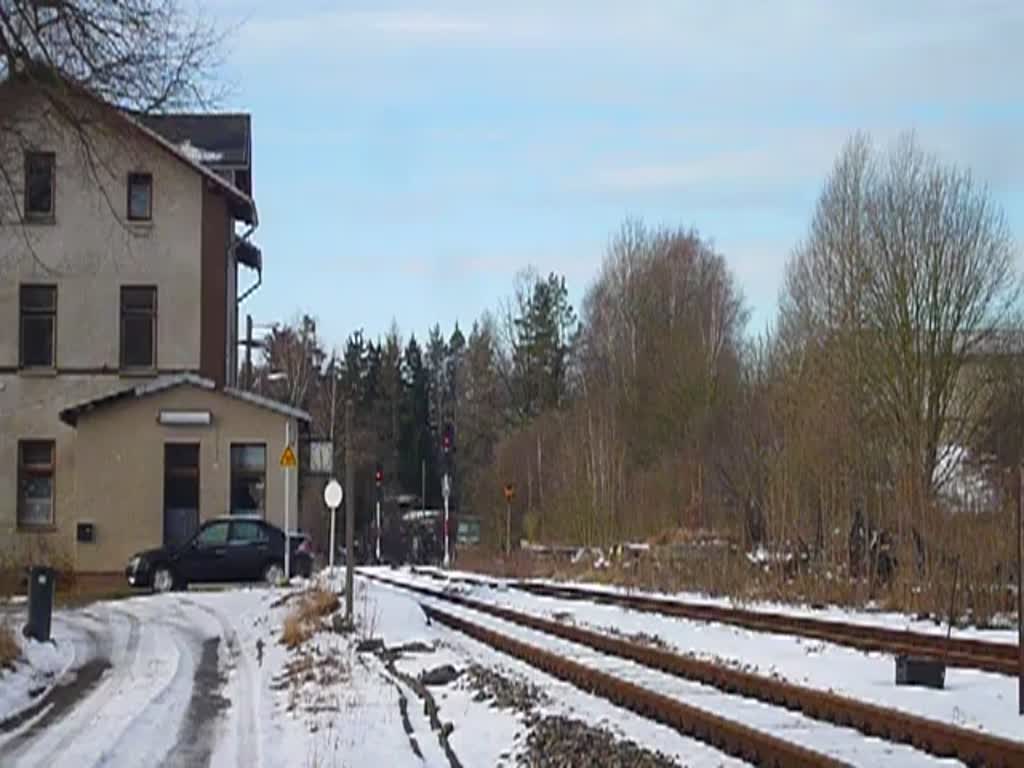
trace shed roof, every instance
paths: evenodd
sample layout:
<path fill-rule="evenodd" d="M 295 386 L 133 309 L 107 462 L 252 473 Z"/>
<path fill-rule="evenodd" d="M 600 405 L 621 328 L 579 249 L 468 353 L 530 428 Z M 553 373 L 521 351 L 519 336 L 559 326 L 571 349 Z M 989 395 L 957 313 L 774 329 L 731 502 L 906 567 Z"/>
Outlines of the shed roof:
<path fill-rule="evenodd" d="M 159 377 L 132 387 L 119 390 L 63 409 L 59 415 L 60 419 L 74 428 L 81 416 L 122 401 L 141 398 L 181 386 L 188 386 L 217 392 L 226 396 L 306 422 L 311 420 L 309 413 L 289 405 L 252 393 L 232 388 L 218 389 L 214 381 L 191 373 L 185 373 Z"/>

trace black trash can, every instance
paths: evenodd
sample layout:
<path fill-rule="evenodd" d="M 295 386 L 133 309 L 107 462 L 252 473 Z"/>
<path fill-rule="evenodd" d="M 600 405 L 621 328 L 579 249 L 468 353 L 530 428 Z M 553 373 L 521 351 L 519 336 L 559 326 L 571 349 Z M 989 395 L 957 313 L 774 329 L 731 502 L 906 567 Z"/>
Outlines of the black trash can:
<path fill-rule="evenodd" d="M 23 632 L 25 636 L 41 642 L 50 641 L 52 612 L 54 600 L 55 586 L 55 573 L 53 569 L 43 566 L 37 566 L 30 569 L 28 588 L 28 621 Z"/>
<path fill-rule="evenodd" d="M 905 655 L 896 655 L 896 686 L 911 685 L 922 686 L 939 689 L 943 689 L 945 680 L 945 665 L 942 661 L 927 657 L 917 657 Z"/>

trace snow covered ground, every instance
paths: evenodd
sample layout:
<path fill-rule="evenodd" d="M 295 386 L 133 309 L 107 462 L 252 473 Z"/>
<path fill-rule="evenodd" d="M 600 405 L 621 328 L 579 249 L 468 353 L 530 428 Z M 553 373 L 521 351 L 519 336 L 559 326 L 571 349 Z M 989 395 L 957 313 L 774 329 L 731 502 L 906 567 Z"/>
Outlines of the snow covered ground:
<path fill-rule="evenodd" d="M 920 619 L 902 613 L 882 611 L 855 610 L 837 606 L 817 607 L 767 601 L 749 602 L 738 602 L 727 598 L 711 597 L 703 593 L 642 591 L 609 584 L 557 581 L 549 579 L 535 579 L 536 583 L 573 587 L 620 595 L 636 595 L 641 594 L 645 597 L 729 608 L 741 608 L 752 611 L 783 614 L 820 620 L 882 627 L 890 629 L 904 629 L 921 633 L 946 635 L 949 630 L 948 625 Z M 955 638 L 970 638 L 994 642 L 1016 644 L 1018 635 L 1015 629 L 980 629 L 968 627 L 952 629 L 951 636 Z M 456 570 L 445 571 L 439 568 L 417 568 L 423 573 L 429 572 L 454 579 L 480 580 L 500 585 L 516 581 L 473 572 Z"/>
<path fill-rule="evenodd" d="M 883 654 L 867 653 L 824 642 L 789 636 L 760 633 L 732 626 L 706 623 L 627 610 L 619 607 L 581 601 L 542 597 L 516 590 L 453 582 L 450 587 L 473 599 L 580 625 L 590 629 L 649 640 L 654 638 L 670 650 L 733 665 L 750 672 L 780 678 L 801 685 L 834 692 L 887 707 L 1024 742 L 1024 728 L 1016 709 L 1017 681 L 1008 676 L 955 668 L 947 669 L 944 691 L 894 685 L 895 670 L 893 657 Z M 405 580 L 427 588 L 444 589 L 442 582 L 401 571 L 380 572 L 383 577 Z M 902 626 L 912 623 L 894 614 L 877 617 L 865 615 L 852 616 L 863 621 L 874 618 L 888 626 Z M 835 609 L 828 612 L 832 618 L 839 618 Z"/>
<path fill-rule="evenodd" d="M 308 584 L 279 589 L 245 588 L 140 597 L 54 613 L 54 644 L 28 644 L 24 663 L 0 673 L 0 766 L 290 766 L 450 766 L 449 751 L 465 766 L 515 766 L 526 751 L 529 732 L 542 717 L 567 716 L 666 755 L 681 765 L 703 767 L 740 765 L 720 752 L 563 683 L 447 628 L 427 623 L 419 604 L 425 599 L 357 577 L 355 633 L 339 632 L 328 618 L 305 644 L 290 650 L 280 643 L 283 622 Z M 950 670 L 946 692 L 894 687 L 891 659 L 807 641 L 626 611 L 615 607 L 537 597 L 501 588 L 458 586 L 472 597 L 626 635 L 645 634 L 681 651 L 745 664 L 750 669 L 1015 738 L 1024 738 L 1015 714 L 1013 682 L 999 676 Z M 680 680 L 464 610 L 466 616 L 511 636 L 592 662 L 609 672 L 859 765 L 884 766 L 949 765 L 909 748 L 890 744 Z M 529 709 L 501 704 L 500 699 L 483 693 L 475 673 L 480 670 L 539 694 Z M 422 687 L 419 674 L 450 664 L 459 676 L 445 685 Z M 402 570 L 380 573 L 440 590 L 440 583 Z M 370 636 L 383 642 L 390 652 L 357 646 Z M 20 627 L 25 605 L 5 607 Z M 327 574 L 324 584 L 339 589 L 341 573 Z M 440 608 L 457 614 L 461 609 L 438 602 Z"/>
<path fill-rule="evenodd" d="M 514 766 L 525 747 L 528 717 L 523 711 L 497 708 L 473 686 L 466 669 L 475 665 L 537 686 L 546 696 L 531 717 L 566 714 L 663 752 L 687 766 L 731 766 L 740 764 L 708 747 L 581 692 L 440 626 L 428 625 L 416 598 L 359 578 L 355 610 L 360 624 L 353 635 L 333 631 L 329 620 L 303 645 L 291 651 L 280 643 L 282 625 L 303 587 L 279 589 L 249 588 L 144 596 L 54 613 L 54 644 L 27 649 L 32 662 L 0 674 L 0 766 L 88 767 L 93 766 L 388 766 L 450 766 L 445 743 L 463 766 Z M 429 688 L 437 707 L 436 716 L 428 718 L 415 681 L 420 672 L 450 663 L 461 675 L 452 684 Z M 420 644 L 415 650 L 393 655 L 392 668 L 380 653 L 358 652 L 357 643 L 373 635 L 392 647 Z"/>

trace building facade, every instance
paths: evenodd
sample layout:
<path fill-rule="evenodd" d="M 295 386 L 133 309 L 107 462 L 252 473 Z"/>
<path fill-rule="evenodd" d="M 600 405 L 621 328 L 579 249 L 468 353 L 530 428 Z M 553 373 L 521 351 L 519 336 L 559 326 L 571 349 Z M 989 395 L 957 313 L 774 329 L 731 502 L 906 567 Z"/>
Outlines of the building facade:
<path fill-rule="evenodd" d="M 259 399 L 246 401 L 236 389 L 239 274 L 262 267 L 261 256 L 249 240 L 258 221 L 248 171 L 241 177 L 205 163 L 191 142 L 174 141 L 129 115 L 83 96 L 80 114 L 64 122 L 38 93 L 11 80 L 0 84 L 0 109 L 20 127 L 21 141 L 0 146 L 6 168 L 18 169 L 0 200 L 0 566 L 51 559 L 87 571 L 119 571 L 125 548 L 160 545 L 174 529 L 163 517 L 178 514 L 166 464 L 191 463 L 198 476 L 197 501 L 185 529 L 208 517 L 231 513 L 231 444 L 262 446 L 262 481 L 250 466 L 253 495 L 263 496 L 250 512 L 278 518 L 285 496 L 270 479 L 287 432 L 296 439 L 305 415 Z M 189 411 L 209 414 L 206 424 L 160 424 L 157 417 L 128 422 L 114 445 L 100 422 L 126 419 L 124 409 L 147 408 L 161 399 L 186 397 L 191 397 Z M 186 457 L 190 449 L 164 451 L 165 444 L 199 445 L 198 458 Z M 125 400 L 112 407 L 91 408 L 112 398 Z M 105 474 L 100 469 L 120 465 L 122 472 Z M 161 394 L 143 396 L 153 384 Z"/>

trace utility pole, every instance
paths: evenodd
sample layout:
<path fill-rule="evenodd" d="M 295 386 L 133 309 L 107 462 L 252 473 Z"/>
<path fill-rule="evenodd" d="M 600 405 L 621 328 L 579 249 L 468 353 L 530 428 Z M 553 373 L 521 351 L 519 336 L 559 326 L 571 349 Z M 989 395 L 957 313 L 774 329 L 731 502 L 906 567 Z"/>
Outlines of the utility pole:
<path fill-rule="evenodd" d="M 376 498 L 375 521 L 376 521 L 375 530 L 376 534 L 375 539 L 375 560 L 379 564 L 381 560 L 381 507 L 383 488 L 383 465 L 378 463 L 375 473 Z"/>
<path fill-rule="evenodd" d="M 284 562 L 284 566 L 285 582 L 290 581 L 291 575 L 290 550 L 291 550 L 290 531 L 290 503 L 291 497 L 289 483 L 291 468 L 287 465 L 283 466 L 284 476 L 284 491 L 285 495 L 284 514 L 285 541 Z M 285 424 L 286 428 L 285 433 L 285 451 L 290 451 L 291 437 L 290 429 L 291 421 L 289 417 Z"/>
<path fill-rule="evenodd" d="M 354 487 L 354 464 L 355 460 L 352 448 L 352 401 L 350 397 L 346 400 L 345 411 L 345 476 L 346 528 L 345 532 L 346 548 L 346 615 L 353 626 L 355 621 L 353 612 L 354 600 L 354 535 L 355 498 Z"/>
<path fill-rule="evenodd" d="M 506 554 L 510 556 L 511 550 L 511 511 L 512 503 L 515 493 L 514 485 L 510 483 L 504 487 L 504 494 L 506 502 Z"/>
<path fill-rule="evenodd" d="M 330 430 L 330 438 L 332 454 L 332 475 L 335 469 L 334 450 L 335 426 L 336 414 L 336 395 L 337 383 L 336 360 L 336 353 L 332 352 L 332 356 L 330 365 L 331 379 Z"/>

